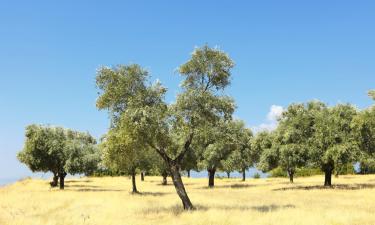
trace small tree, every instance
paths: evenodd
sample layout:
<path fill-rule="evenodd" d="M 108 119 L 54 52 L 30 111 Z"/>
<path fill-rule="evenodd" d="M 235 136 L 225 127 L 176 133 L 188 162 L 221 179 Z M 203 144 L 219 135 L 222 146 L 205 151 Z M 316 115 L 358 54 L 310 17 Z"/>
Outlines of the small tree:
<path fill-rule="evenodd" d="M 106 136 L 101 144 L 103 150 L 104 160 L 106 166 L 125 174 L 130 174 L 132 181 L 132 193 L 138 193 L 136 182 L 136 174 L 138 170 L 146 169 L 150 163 L 150 155 L 152 154 L 151 149 L 146 146 L 142 145 L 134 139 L 128 134 L 126 129 L 121 129 L 123 125 L 122 126 L 121 121 L 116 128 L 110 130 Z"/>
<path fill-rule="evenodd" d="M 279 155 L 278 148 L 273 147 L 274 139 L 274 133 L 266 131 L 263 131 L 256 134 L 251 143 L 251 147 L 253 151 L 260 155 L 259 164 L 258 162 L 257 168 L 265 172 L 272 170 L 272 169 L 277 167 L 279 162 Z"/>
<path fill-rule="evenodd" d="M 223 169 L 222 161 L 223 163 L 235 149 L 235 145 L 233 123 L 230 119 L 226 121 L 221 121 L 217 127 L 211 128 L 210 127 L 202 128 L 197 135 L 201 135 L 196 140 L 197 142 L 193 143 L 193 147 L 199 151 L 198 155 L 201 157 L 199 157 L 198 166 L 201 168 L 206 168 L 208 173 L 208 187 L 214 187 L 214 182 L 215 174 L 218 169 Z"/>
<path fill-rule="evenodd" d="M 26 128 L 26 138 L 25 145 L 22 151 L 18 153 L 18 159 L 25 164 L 34 172 L 38 171 L 43 172 L 52 172 L 54 176 L 53 180 L 51 183 L 52 186 L 56 186 L 59 177 L 60 183 L 60 189 L 64 189 L 64 180 L 67 173 L 75 174 L 76 173 L 90 173 L 93 166 L 92 165 L 98 161 L 93 159 L 91 154 L 95 155 L 95 147 L 96 141 L 90 134 L 73 131 L 59 127 L 55 127 L 36 125 L 31 125 Z M 90 165 L 83 165 L 87 162 Z"/>
<path fill-rule="evenodd" d="M 189 177 L 190 179 L 190 174 L 191 170 L 195 170 L 196 171 L 198 170 L 197 159 L 196 152 L 192 151 L 188 151 L 182 162 L 182 164 L 181 169 L 185 171 L 186 171 L 188 179 Z"/>
<path fill-rule="evenodd" d="M 251 144 L 252 134 L 251 130 L 245 127 L 245 123 L 240 120 L 235 120 L 231 122 L 232 126 L 232 138 L 234 150 L 224 162 L 222 162 L 223 170 L 230 172 L 236 170 L 242 172 L 242 181 L 245 181 L 246 177 L 246 170 L 255 165 L 255 164 L 259 159 L 260 155 L 251 148 Z"/>
<path fill-rule="evenodd" d="M 294 175 L 297 167 L 301 167 L 307 165 L 308 155 L 308 141 L 313 134 L 314 130 L 312 125 L 314 124 L 312 118 L 308 112 L 308 108 L 313 106 L 310 104 L 316 104 L 312 102 L 307 104 L 306 108 L 304 104 L 292 104 L 283 112 L 278 125 L 276 134 L 276 138 L 274 140 L 274 144 L 279 150 L 279 166 L 285 170 L 288 174 L 291 184 L 294 180 Z"/>

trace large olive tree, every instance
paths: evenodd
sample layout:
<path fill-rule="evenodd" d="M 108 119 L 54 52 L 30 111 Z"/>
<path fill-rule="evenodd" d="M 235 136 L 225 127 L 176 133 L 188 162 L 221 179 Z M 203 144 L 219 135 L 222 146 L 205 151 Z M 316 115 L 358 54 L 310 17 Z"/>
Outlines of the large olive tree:
<path fill-rule="evenodd" d="M 228 108 L 234 108 L 232 102 L 228 101 L 228 97 L 222 95 L 222 91 L 230 82 L 230 70 L 233 66 L 232 60 L 222 51 L 205 46 L 195 49 L 190 60 L 179 67 L 179 73 L 183 76 L 182 91 L 177 97 L 174 104 L 165 104 L 164 97 L 166 90 L 160 83 L 148 84 L 148 73 L 138 65 L 120 66 L 113 68 L 104 67 L 99 70 L 97 76 L 97 85 L 101 91 L 97 104 L 99 109 L 108 109 L 111 115 L 112 127 L 117 127 L 125 132 L 127 136 L 140 145 L 146 145 L 155 150 L 164 161 L 167 166 L 178 194 L 183 204 L 184 209 L 189 210 L 193 208 L 182 181 L 180 172 L 184 157 L 189 151 L 193 151 L 191 144 L 199 127 L 204 126 L 215 126 L 220 119 L 225 116 Z M 141 148 L 140 151 L 146 148 Z"/>

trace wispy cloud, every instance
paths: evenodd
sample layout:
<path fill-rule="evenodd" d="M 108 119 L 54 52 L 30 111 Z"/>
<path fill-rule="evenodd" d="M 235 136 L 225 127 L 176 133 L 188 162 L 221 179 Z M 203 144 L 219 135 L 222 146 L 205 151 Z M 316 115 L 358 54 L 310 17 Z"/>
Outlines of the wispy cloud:
<path fill-rule="evenodd" d="M 270 110 L 267 115 L 266 118 L 265 122 L 260 124 L 261 125 L 253 126 L 252 129 L 254 133 L 256 133 L 262 131 L 270 131 L 275 130 L 278 124 L 278 118 L 280 118 L 282 113 L 284 110 L 282 106 L 274 105 L 273 104 L 270 108 Z"/>

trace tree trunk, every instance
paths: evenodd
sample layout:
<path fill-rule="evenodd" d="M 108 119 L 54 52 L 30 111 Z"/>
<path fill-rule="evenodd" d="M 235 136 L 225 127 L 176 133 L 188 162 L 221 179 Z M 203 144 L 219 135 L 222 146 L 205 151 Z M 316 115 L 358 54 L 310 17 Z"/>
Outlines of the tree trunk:
<path fill-rule="evenodd" d="M 131 175 L 132 177 L 132 193 L 138 193 L 138 191 L 136 185 L 136 175 L 135 170 L 133 170 Z"/>
<path fill-rule="evenodd" d="M 144 181 L 144 176 L 145 176 L 144 172 L 141 172 L 141 181 Z"/>
<path fill-rule="evenodd" d="M 327 169 L 323 172 L 325 172 L 325 177 L 324 186 L 330 186 L 332 185 L 331 181 L 332 175 L 332 169 Z"/>
<path fill-rule="evenodd" d="M 214 168 L 206 170 L 208 171 L 209 180 L 208 185 L 211 189 L 212 188 L 214 187 L 214 180 L 215 176 L 216 168 Z"/>
<path fill-rule="evenodd" d="M 177 193 L 181 200 L 182 201 L 184 210 L 193 210 L 194 208 L 190 200 L 184 187 L 184 185 L 182 181 L 179 169 L 179 166 L 172 162 L 170 162 L 170 166 L 169 164 L 172 179 Z"/>
<path fill-rule="evenodd" d="M 288 169 L 288 174 L 290 181 L 290 183 L 293 183 L 294 182 L 293 177 L 294 179 L 294 170 L 292 169 Z"/>
<path fill-rule="evenodd" d="M 53 175 L 53 179 L 50 183 L 51 187 L 56 187 L 58 185 L 58 181 L 59 177 L 58 177 L 57 173 L 54 173 Z"/>
<path fill-rule="evenodd" d="M 230 172 L 226 172 L 227 173 L 227 177 L 229 180 L 230 176 Z"/>
<path fill-rule="evenodd" d="M 246 170 L 244 167 L 242 170 L 242 181 L 245 181 L 246 179 Z"/>
<path fill-rule="evenodd" d="M 68 175 L 64 172 L 60 173 L 59 174 L 60 183 L 59 181 L 60 186 L 59 186 L 61 190 L 63 190 L 65 186 L 64 181 L 66 175 Z"/>
<path fill-rule="evenodd" d="M 164 173 L 162 177 L 163 177 L 162 185 L 167 185 L 167 175 L 165 174 Z"/>
<path fill-rule="evenodd" d="M 187 170 L 187 177 L 190 178 L 190 170 Z"/>

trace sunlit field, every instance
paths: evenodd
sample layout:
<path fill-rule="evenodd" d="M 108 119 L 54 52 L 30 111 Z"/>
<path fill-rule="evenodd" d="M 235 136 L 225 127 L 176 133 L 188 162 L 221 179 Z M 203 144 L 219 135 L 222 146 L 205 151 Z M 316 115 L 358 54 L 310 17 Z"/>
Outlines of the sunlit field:
<path fill-rule="evenodd" d="M 197 210 L 189 212 L 184 212 L 173 185 L 162 186 L 160 177 L 147 177 L 143 183 L 137 176 L 137 183 L 140 194 L 131 194 L 131 180 L 127 177 L 84 178 L 67 180 L 65 190 L 53 189 L 49 188 L 48 181 L 28 179 L 0 188 L 0 225 L 21 224 L 47 224 L 51 225 L 108 224 L 202 224 L 312 224 L 375 224 L 375 175 L 358 176 L 351 175 L 333 178 L 334 187 L 325 189 L 322 187 L 323 177 L 296 178 L 294 184 L 289 184 L 288 180 L 279 178 L 259 179 L 250 179 L 245 182 L 235 179 L 216 179 L 216 187 L 212 189 L 207 189 L 207 179 L 184 178 L 184 182 L 191 199 Z"/>

